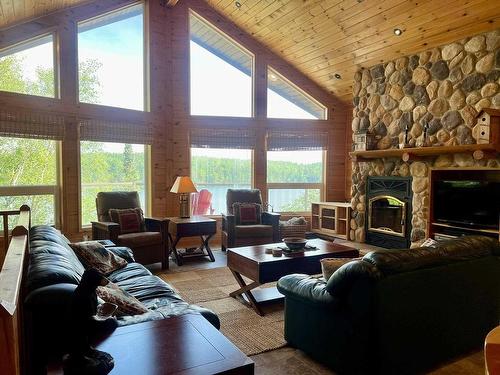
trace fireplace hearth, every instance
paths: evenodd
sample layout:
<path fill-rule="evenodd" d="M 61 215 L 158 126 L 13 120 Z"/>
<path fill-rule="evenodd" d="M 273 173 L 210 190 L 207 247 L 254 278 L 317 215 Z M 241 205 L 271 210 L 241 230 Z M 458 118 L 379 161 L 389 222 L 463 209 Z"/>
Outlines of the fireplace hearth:
<path fill-rule="evenodd" d="M 377 177 L 369 176 L 367 179 L 367 196 L 365 232 L 366 242 L 377 246 L 388 248 L 405 248 L 410 246 L 411 242 L 411 212 L 412 192 L 411 185 L 412 181 L 411 177 Z"/>

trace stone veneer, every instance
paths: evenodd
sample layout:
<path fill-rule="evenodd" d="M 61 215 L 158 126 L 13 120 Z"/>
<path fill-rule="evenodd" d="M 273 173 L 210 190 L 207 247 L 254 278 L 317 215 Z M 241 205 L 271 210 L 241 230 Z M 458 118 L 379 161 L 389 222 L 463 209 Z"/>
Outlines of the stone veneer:
<path fill-rule="evenodd" d="M 367 130 L 377 136 L 377 149 L 398 148 L 404 137 L 404 128 L 409 127 L 408 141 L 411 148 L 422 145 L 424 125 L 428 124 L 427 144 L 434 146 L 447 146 L 476 143 L 474 126 L 476 122 L 476 117 L 482 108 L 500 108 L 500 29 L 491 32 L 464 39 L 450 44 L 355 72 L 353 88 L 354 103 L 352 131 Z M 413 176 L 413 211 L 411 241 L 413 246 L 419 245 L 426 237 L 429 198 L 428 177 L 430 167 L 479 167 L 500 168 L 500 158 L 475 161 L 471 154 L 444 154 L 436 157 L 426 157 L 418 161 L 406 163 L 397 158 L 378 159 L 368 162 L 354 162 L 352 170 L 352 196 L 353 218 L 350 224 L 352 238 L 359 242 L 364 242 L 366 177 L 370 175 L 385 176 Z"/>

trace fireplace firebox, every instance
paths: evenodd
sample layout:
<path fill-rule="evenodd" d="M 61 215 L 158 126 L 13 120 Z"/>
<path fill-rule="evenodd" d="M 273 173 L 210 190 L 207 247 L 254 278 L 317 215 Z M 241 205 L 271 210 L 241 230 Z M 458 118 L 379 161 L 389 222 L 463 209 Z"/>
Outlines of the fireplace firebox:
<path fill-rule="evenodd" d="M 411 242 L 411 204 L 412 198 L 411 181 L 411 177 L 378 177 L 370 176 L 367 180 L 367 208 L 365 224 L 366 238 L 367 243 L 387 248 L 405 248 L 410 246 Z"/>

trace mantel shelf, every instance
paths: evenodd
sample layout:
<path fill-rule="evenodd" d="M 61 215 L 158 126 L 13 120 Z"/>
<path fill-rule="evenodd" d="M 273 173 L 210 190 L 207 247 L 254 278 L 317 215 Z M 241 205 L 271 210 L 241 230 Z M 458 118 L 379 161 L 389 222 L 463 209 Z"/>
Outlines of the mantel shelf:
<path fill-rule="evenodd" d="M 394 149 L 359 151 L 350 152 L 350 155 L 353 161 L 366 161 L 370 159 L 386 158 L 391 157 L 400 157 L 405 161 L 417 159 L 420 157 L 431 156 L 444 154 L 465 153 L 473 153 L 474 158 L 478 160 L 485 158 L 490 158 L 495 157 L 500 150 L 499 145 L 491 144 L 474 144 L 468 145 L 446 146 L 420 147 L 412 148 Z"/>

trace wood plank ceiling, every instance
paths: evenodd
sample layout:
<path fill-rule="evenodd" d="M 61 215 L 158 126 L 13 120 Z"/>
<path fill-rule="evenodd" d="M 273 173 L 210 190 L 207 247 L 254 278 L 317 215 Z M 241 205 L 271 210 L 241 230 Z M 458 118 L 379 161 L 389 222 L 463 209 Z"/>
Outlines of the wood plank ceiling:
<path fill-rule="evenodd" d="M 343 100 L 350 101 L 352 97 L 352 78 L 355 71 L 362 67 L 369 67 L 404 55 L 408 55 L 488 30 L 500 28 L 500 0 L 336 0 L 238 0 L 240 7 L 232 0 L 206 0 L 212 6 L 273 51 L 288 61 L 327 90 Z M 400 37 L 394 34 L 395 27 L 401 29 L 403 33 Z M 335 74 L 341 74 L 341 79 L 335 78 Z"/>
<path fill-rule="evenodd" d="M 404 55 L 408 55 L 482 32 L 500 28 L 500 0 L 281 0 L 205 0 L 211 5 L 274 52 L 288 61 L 328 91 L 343 100 L 350 101 L 352 97 L 352 78 L 355 71 L 362 67 L 369 67 Z M 35 17 L 59 9 L 74 5 L 83 0 L 0 0 L 0 27 L 23 19 Z M 404 31 L 401 36 L 394 35 L 395 27 Z M 335 74 L 340 74 L 341 79 L 336 79 Z"/>

